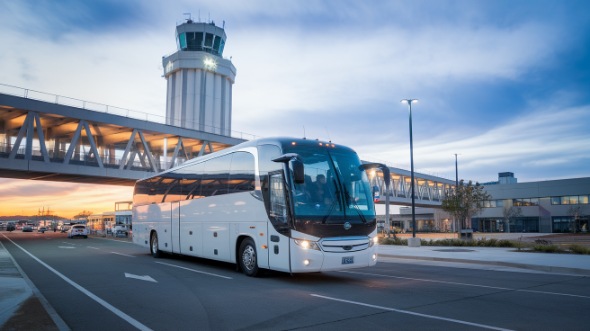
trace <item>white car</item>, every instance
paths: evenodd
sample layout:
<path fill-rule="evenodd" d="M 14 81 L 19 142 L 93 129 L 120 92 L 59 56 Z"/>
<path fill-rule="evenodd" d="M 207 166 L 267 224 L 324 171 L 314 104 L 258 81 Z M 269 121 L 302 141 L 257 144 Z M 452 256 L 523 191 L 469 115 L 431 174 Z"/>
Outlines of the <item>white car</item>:
<path fill-rule="evenodd" d="M 85 225 L 80 224 L 76 224 L 71 227 L 68 232 L 68 238 L 73 238 L 79 236 L 86 238 L 88 237 L 88 230 Z"/>

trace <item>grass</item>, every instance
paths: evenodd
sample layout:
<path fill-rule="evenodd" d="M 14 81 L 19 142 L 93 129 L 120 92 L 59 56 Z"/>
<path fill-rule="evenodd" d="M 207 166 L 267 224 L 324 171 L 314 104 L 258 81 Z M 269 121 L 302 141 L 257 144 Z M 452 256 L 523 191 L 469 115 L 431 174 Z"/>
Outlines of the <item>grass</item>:
<path fill-rule="evenodd" d="M 473 239 L 469 240 L 459 239 L 421 240 L 421 246 L 442 246 L 465 247 L 509 247 L 518 248 L 518 250 L 548 253 L 568 253 L 590 255 L 590 248 L 580 245 L 570 245 L 564 248 L 550 243 L 551 242 L 535 243 L 524 243 L 520 241 L 489 239 L 484 238 L 480 239 Z M 395 237 L 381 237 L 379 243 L 382 245 L 393 245 L 408 246 L 407 239 L 403 239 Z"/>

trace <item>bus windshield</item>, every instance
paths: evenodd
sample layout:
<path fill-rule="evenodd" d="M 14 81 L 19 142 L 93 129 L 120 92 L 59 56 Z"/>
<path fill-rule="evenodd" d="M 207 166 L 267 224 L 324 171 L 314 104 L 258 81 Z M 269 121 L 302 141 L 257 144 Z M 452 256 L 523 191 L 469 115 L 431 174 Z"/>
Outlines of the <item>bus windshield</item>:
<path fill-rule="evenodd" d="M 356 154 L 348 149 L 328 148 L 323 149 L 299 147 L 291 151 L 299 155 L 304 164 L 305 174 L 305 182 L 301 184 L 295 184 L 293 197 L 295 224 L 295 229 L 308 226 L 312 223 L 316 225 L 344 224 L 346 222 L 353 224 L 364 224 L 369 225 L 375 221 L 375 211 L 370 188 L 366 173 L 359 168 L 361 162 Z"/>

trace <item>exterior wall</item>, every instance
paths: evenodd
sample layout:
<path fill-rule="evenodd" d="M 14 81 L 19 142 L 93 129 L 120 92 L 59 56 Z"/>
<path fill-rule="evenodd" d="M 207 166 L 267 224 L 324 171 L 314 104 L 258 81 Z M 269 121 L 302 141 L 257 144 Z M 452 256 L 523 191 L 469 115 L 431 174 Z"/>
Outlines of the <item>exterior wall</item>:
<path fill-rule="evenodd" d="M 172 125 L 212 133 L 229 136 L 231 135 L 232 87 L 235 80 L 236 70 L 230 61 L 205 52 L 179 51 L 163 59 L 164 75 L 167 80 L 166 123 Z M 213 59 L 217 62 L 215 68 L 207 68 L 204 61 L 208 59 Z"/>
<path fill-rule="evenodd" d="M 502 201 L 503 207 L 498 207 L 486 208 L 479 214 L 474 217 L 473 222 L 484 219 L 489 220 L 496 220 L 499 222 L 505 222 L 503 212 L 504 208 L 508 208 L 514 205 L 514 201 L 522 199 L 533 199 L 537 202 L 530 206 L 519 206 L 522 215 L 515 219 L 522 219 L 526 218 L 528 222 L 536 218 L 538 225 L 538 232 L 548 233 L 553 232 L 553 220 L 557 217 L 572 217 L 572 207 L 580 207 L 580 215 L 585 223 L 590 213 L 590 206 L 587 202 L 575 204 L 552 204 L 552 197 L 577 196 L 590 196 L 590 178 L 576 178 L 570 179 L 523 183 L 499 184 L 486 185 L 484 190 L 491 195 L 493 200 Z"/>

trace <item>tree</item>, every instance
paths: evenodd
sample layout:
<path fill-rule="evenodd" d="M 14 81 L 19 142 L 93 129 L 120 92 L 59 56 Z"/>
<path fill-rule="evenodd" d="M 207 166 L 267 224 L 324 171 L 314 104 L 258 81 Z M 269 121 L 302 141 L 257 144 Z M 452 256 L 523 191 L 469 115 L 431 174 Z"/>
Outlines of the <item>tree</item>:
<path fill-rule="evenodd" d="M 505 224 L 505 228 L 507 233 L 510 233 L 510 220 L 516 217 L 518 217 L 522 215 L 522 209 L 519 207 L 513 206 L 507 207 L 509 206 L 504 206 L 503 211 L 503 216 Z"/>
<path fill-rule="evenodd" d="M 442 202 L 442 209 L 455 217 L 455 219 L 459 220 L 459 230 L 465 228 L 471 228 L 471 218 L 483 210 L 485 200 L 491 200 L 491 196 L 486 192 L 484 191 L 484 187 L 478 183 L 473 184 L 471 180 L 465 185 L 463 180 L 461 180 L 455 190 L 447 192 Z"/>
<path fill-rule="evenodd" d="M 571 229 L 573 233 L 577 233 L 577 232 L 580 228 L 580 219 L 582 215 L 582 209 L 580 205 L 575 205 L 577 206 L 572 206 L 568 209 L 567 214 L 573 218 Z"/>

